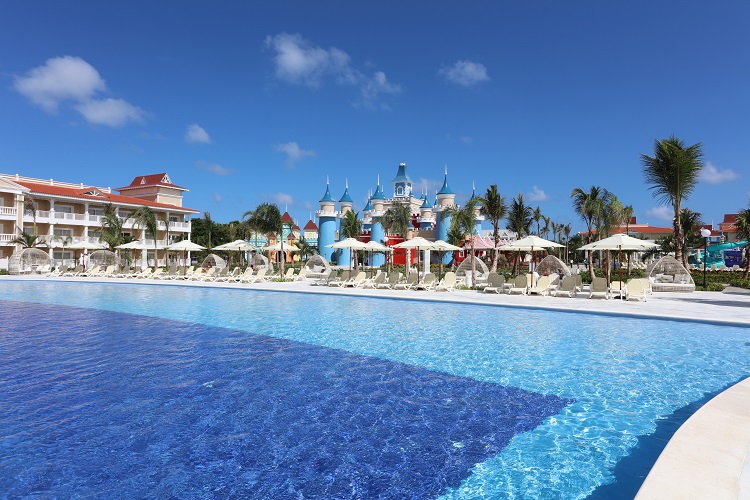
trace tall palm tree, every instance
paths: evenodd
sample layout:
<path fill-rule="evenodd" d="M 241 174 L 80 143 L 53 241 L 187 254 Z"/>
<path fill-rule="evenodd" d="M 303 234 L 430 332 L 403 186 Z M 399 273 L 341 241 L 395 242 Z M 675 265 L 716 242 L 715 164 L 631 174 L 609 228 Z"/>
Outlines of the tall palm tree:
<path fill-rule="evenodd" d="M 154 259 L 154 269 L 155 271 L 158 263 L 158 249 L 157 245 L 158 223 L 155 213 L 149 206 L 140 206 L 132 215 L 135 225 L 145 231 L 146 235 L 150 235 L 153 239 L 155 252 Z"/>
<path fill-rule="evenodd" d="M 341 221 L 341 233 L 344 238 L 351 238 L 358 239 L 362 232 L 361 223 L 359 219 L 359 212 L 354 212 L 353 210 L 349 210 L 344 215 Z M 354 268 L 358 267 L 358 251 L 350 250 L 353 261 Z"/>
<path fill-rule="evenodd" d="M 669 139 L 655 140 L 653 157 L 641 153 L 641 161 L 643 165 L 645 180 L 650 186 L 653 196 L 662 202 L 671 204 L 674 210 L 673 224 L 675 242 L 683 241 L 683 232 L 680 219 L 682 201 L 687 200 L 697 184 L 699 175 L 704 165 L 702 143 L 686 146 L 684 142 L 673 135 Z M 679 245 L 675 245 L 675 258 L 679 261 L 683 261 L 682 250 Z"/>
<path fill-rule="evenodd" d="M 281 274 L 284 274 L 286 255 L 283 249 L 283 225 L 281 212 L 276 204 L 262 203 L 253 211 L 251 219 L 254 227 L 258 232 L 266 235 L 267 241 L 270 241 L 270 236 L 273 232 L 279 235 L 281 262 Z"/>
<path fill-rule="evenodd" d="M 747 279 L 750 268 L 750 201 L 747 208 L 738 211 L 738 215 L 735 224 L 738 236 L 738 239 L 743 239 L 749 242 L 745 247 L 743 265 L 744 263 L 744 278 Z"/>
<path fill-rule="evenodd" d="M 683 257 L 686 259 L 690 248 L 700 247 L 703 243 L 703 239 L 700 235 L 700 228 L 703 224 L 702 218 L 702 214 L 694 211 L 688 208 L 683 208 L 680 213 L 683 236 L 682 240 L 678 242 L 676 240 L 675 244 L 680 246 Z M 687 263 L 684 263 L 686 267 L 687 269 Z"/>
<path fill-rule="evenodd" d="M 317 246 L 312 244 L 303 237 L 297 242 L 297 246 L 299 249 L 299 254 L 302 260 L 305 261 L 307 260 L 307 257 L 312 256 L 318 253 Z"/>
<path fill-rule="evenodd" d="M 115 205 L 108 203 L 103 206 L 103 212 L 101 220 L 101 231 L 102 235 L 101 239 L 108 245 L 111 251 L 114 251 L 117 246 L 124 243 L 123 238 L 123 227 L 127 219 L 122 220 L 118 217 Z"/>
<path fill-rule="evenodd" d="M 533 213 L 532 218 L 535 223 L 536 221 L 537 229 L 537 236 L 541 237 L 540 224 L 540 220 L 541 220 L 543 216 L 541 210 L 539 206 L 537 206 L 533 211 Z"/>
<path fill-rule="evenodd" d="M 569 261 L 568 244 L 569 244 L 570 238 L 570 234 L 572 230 L 572 226 L 571 224 L 567 224 L 563 226 L 562 230 L 565 236 L 565 253 L 566 265 Z"/>
<path fill-rule="evenodd" d="M 517 197 L 512 199 L 507 218 L 507 229 L 514 231 L 519 239 L 530 234 L 531 225 L 533 221 L 534 212 L 532 208 L 524 203 L 522 192 Z M 518 262 L 518 252 L 514 260 L 513 271 L 516 274 Z"/>
<path fill-rule="evenodd" d="M 499 233 L 499 229 L 500 221 L 506 217 L 508 212 L 506 201 L 500 194 L 497 189 L 497 185 L 493 184 L 487 189 L 484 197 L 479 199 L 481 206 L 481 214 L 487 218 L 491 222 L 493 229 L 493 240 L 495 248 L 493 251 L 493 256 L 491 272 L 495 272 L 497 268 L 499 253 L 498 247 L 500 242 Z"/>
<path fill-rule="evenodd" d="M 19 229 L 19 232 L 17 237 L 10 241 L 10 243 L 15 244 L 20 244 L 24 248 L 36 248 L 40 247 L 47 246 L 46 242 L 36 234 L 31 234 L 24 232 Z"/>
<path fill-rule="evenodd" d="M 204 214 L 204 219 L 206 227 L 207 241 L 207 248 L 210 249 L 212 248 L 211 239 L 212 235 L 213 223 L 210 212 L 204 211 L 203 216 Z"/>
<path fill-rule="evenodd" d="M 440 217 L 443 218 L 449 215 L 450 219 L 451 229 L 457 232 L 461 232 L 464 238 L 468 235 L 472 259 L 472 286 L 476 288 L 476 261 L 474 253 L 475 249 L 474 244 L 473 232 L 477 222 L 477 217 L 475 209 L 476 205 L 481 203 L 480 198 L 472 197 L 463 208 L 456 206 L 449 207 L 444 211 L 440 213 Z"/>
<path fill-rule="evenodd" d="M 390 236 L 397 235 L 401 235 L 405 241 L 409 230 L 412 226 L 412 216 L 410 207 L 407 204 L 394 200 L 390 207 L 380 217 L 375 217 L 374 220 L 382 225 L 386 234 Z M 405 265 L 407 276 L 408 274 L 410 265 Z"/>
<path fill-rule="evenodd" d="M 571 197 L 573 200 L 574 211 L 578 214 L 587 226 L 587 243 L 591 243 L 594 237 L 593 230 L 593 226 L 600 212 L 600 206 L 606 190 L 598 186 L 592 186 L 589 192 L 587 192 L 580 188 L 574 188 L 571 193 Z M 589 272 L 592 268 L 592 252 L 588 251 L 588 258 Z"/>
<path fill-rule="evenodd" d="M 541 231 L 541 236 L 546 239 L 550 238 L 549 237 L 550 227 L 551 218 L 546 216 L 542 215 L 542 220 L 544 221 L 544 225 Z"/>
<path fill-rule="evenodd" d="M 24 213 L 27 213 L 31 215 L 33 220 L 33 234 L 37 236 L 37 205 L 36 201 L 33 196 L 27 193 L 24 199 Z"/>

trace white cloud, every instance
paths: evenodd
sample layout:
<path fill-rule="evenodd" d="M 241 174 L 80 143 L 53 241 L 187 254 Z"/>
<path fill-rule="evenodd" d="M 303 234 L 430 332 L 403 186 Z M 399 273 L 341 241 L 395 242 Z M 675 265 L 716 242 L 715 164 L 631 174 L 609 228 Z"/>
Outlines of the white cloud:
<path fill-rule="evenodd" d="M 439 180 L 423 178 L 419 178 L 417 182 L 415 182 L 415 189 L 421 193 L 424 189 L 430 198 L 434 198 L 436 192 L 442 188 L 443 181 Z"/>
<path fill-rule="evenodd" d="M 464 60 L 455 62 L 452 66 L 444 67 L 439 70 L 439 74 L 445 77 L 447 81 L 466 87 L 471 87 L 490 80 L 487 72 L 487 68 L 482 64 Z"/>
<path fill-rule="evenodd" d="M 348 54 L 343 50 L 336 48 L 325 49 L 321 47 L 315 46 L 298 34 L 283 33 L 273 36 L 268 36 L 265 40 L 265 46 L 274 52 L 275 73 L 278 78 L 286 83 L 304 85 L 314 88 L 321 87 L 328 78 L 340 85 L 354 86 L 360 89 L 361 101 L 356 104 L 375 109 L 379 97 L 384 94 L 396 94 L 401 92 L 401 86 L 388 81 L 385 73 L 378 71 L 369 76 L 354 67 Z"/>
<path fill-rule="evenodd" d="M 220 176 L 227 176 L 232 174 L 233 170 L 224 167 L 218 164 L 205 162 L 206 161 L 197 161 L 195 164 L 196 168 L 207 171 L 215 175 Z"/>
<path fill-rule="evenodd" d="M 296 142 L 291 142 L 284 144 L 279 144 L 275 146 L 275 150 L 287 154 L 287 165 L 289 168 L 293 168 L 297 162 L 307 157 L 314 157 L 318 154 L 313 150 L 302 150 Z"/>
<path fill-rule="evenodd" d="M 209 144 L 211 143 L 211 139 L 208 133 L 203 128 L 196 124 L 192 124 L 188 126 L 187 131 L 185 135 L 185 141 L 189 143 L 198 143 Z"/>
<path fill-rule="evenodd" d="M 223 197 L 220 193 L 216 192 L 213 192 L 212 194 L 214 202 L 218 204 L 222 203 L 223 201 Z"/>
<path fill-rule="evenodd" d="M 736 172 L 730 169 L 721 170 L 709 162 L 707 162 L 701 171 L 699 176 L 699 180 L 710 184 L 718 184 L 732 181 L 739 179 L 740 175 Z"/>
<path fill-rule="evenodd" d="M 80 112 L 89 123 L 100 125 L 107 125 L 113 127 L 119 127 L 130 121 L 139 122 L 144 122 L 145 112 L 141 109 L 132 105 L 124 100 L 108 98 L 99 100 L 91 100 L 75 106 L 75 109 Z"/>
<path fill-rule="evenodd" d="M 461 136 L 460 139 L 460 141 L 464 144 L 468 145 L 473 143 L 473 138 L 469 136 Z"/>
<path fill-rule="evenodd" d="M 286 207 L 294 204 L 294 199 L 290 194 L 284 193 L 278 192 L 280 193 L 273 193 L 266 196 L 266 199 L 271 202 L 276 204 L 280 207 L 283 207 L 286 211 Z"/>
<path fill-rule="evenodd" d="M 313 210 L 317 209 L 317 206 L 314 205 L 310 202 L 309 201 L 305 201 L 303 205 L 303 208 L 306 210 Z"/>
<path fill-rule="evenodd" d="M 31 69 L 24 77 L 16 77 L 14 87 L 20 93 L 49 113 L 56 113 L 62 104 L 72 102 L 74 107 L 89 123 L 117 127 L 130 121 L 143 122 L 146 112 L 122 99 L 98 98 L 98 94 L 108 91 L 106 84 L 96 69 L 81 58 L 69 56 L 48 59 L 42 66 Z"/>
<path fill-rule="evenodd" d="M 672 222 L 674 215 L 674 208 L 667 206 L 658 206 L 645 211 L 645 216 L 652 218 L 665 221 Z"/>
<path fill-rule="evenodd" d="M 534 202 L 547 201 L 550 197 L 541 189 L 538 186 L 534 185 L 531 192 L 526 194 L 529 201 Z"/>

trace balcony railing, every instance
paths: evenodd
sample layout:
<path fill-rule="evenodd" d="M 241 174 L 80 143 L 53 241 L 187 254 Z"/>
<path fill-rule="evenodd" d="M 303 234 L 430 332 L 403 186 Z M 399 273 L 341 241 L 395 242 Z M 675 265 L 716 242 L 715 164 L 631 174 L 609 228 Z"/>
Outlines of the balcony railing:
<path fill-rule="evenodd" d="M 55 219 L 58 219 L 72 221 L 84 221 L 86 217 L 86 214 L 73 213 L 55 212 Z"/>
<path fill-rule="evenodd" d="M 0 234 L 0 243 L 8 243 L 17 237 L 15 234 Z"/>
<path fill-rule="evenodd" d="M 17 208 L 13 207 L 6 207 L 2 206 L 4 207 L 0 207 L 0 215 L 13 216 L 17 216 Z"/>

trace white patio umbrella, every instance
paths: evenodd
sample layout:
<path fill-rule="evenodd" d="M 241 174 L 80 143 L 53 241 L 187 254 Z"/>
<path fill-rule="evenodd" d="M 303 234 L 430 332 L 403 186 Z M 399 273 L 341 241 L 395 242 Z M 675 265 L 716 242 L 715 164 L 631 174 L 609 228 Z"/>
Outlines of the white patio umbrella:
<path fill-rule="evenodd" d="M 535 262 L 534 253 L 535 249 L 540 250 L 552 248 L 561 248 L 565 246 L 552 241 L 544 239 L 534 235 L 531 235 L 512 242 L 502 247 L 505 249 L 517 251 L 530 251 L 532 255 L 532 262 Z"/>
<path fill-rule="evenodd" d="M 141 250 L 141 259 L 143 262 L 143 251 L 147 250 L 147 246 L 142 242 L 138 240 L 135 240 L 128 243 L 119 245 L 114 248 L 123 250 L 121 249 Z"/>
<path fill-rule="evenodd" d="M 604 239 L 593 242 L 583 246 L 578 249 L 579 251 L 598 250 L 618 250 L 618 258 L 621 263 L 621 256 L 622 250 L 631 251 L 643 251 L 660 246 L 655 243 L 635 238 L 623 233 L 619 233 Z M 622 266 L 620 266 L 619 273 L 619 280 L 622 281 Z"/>
<path fill-rule="evenodd" d="M 347 238 L 341 241 L 325 246 L 328 248 L 340 249 L 359 250 L 368 250 L 367 244 L 358 240 L 354 238 Z M 352 268 L 352 263 L 353 259 L 350 258 L 350 272 Z"/>
<path fill-rule="evenodd" d="M 374 240 L 369 240 L 366 244 L 368 250 L 370 250 L 370 261 L 372 261 L 373 252 L 384 252 L 391 251 L 390 248 Z"/>
<path fill-rule="evenodd" d="M 71 245 L 67 247 L 68 249 L 87 250 L 100 250 L 105 248 L 105 245 L 100 244 L 82 240 L 78 242 Z"/>
<path fill-rule="evenodd" d="M 188 240 L 183 240 L 178 242 L 171 244 L 165 247 L 165 250 L 172 251 L 183 251 L 183 265 L 186 261 L 186 252 L 191 251 L 200 251 L 206 248 L 193 242 Z"/>
<path fill-rule="evenodd" d="M 241 239 L 240 239 L 215 247 L 211 250 L 221 250 L 230 252 L 237 251 L 241 257 L 241 252 L 254 251 L 259 250 L 255 246 Z"/>
<path fill-rule="evenodd" d="M 398 244 L 394 245 L 394 248 L 401 248 L 408 249 L 417 248 L 418 263 L 417 261 L 418 266 L 417 270 L 418 274 L 417 280 L 418 284 L 419 282 L 420 260 L 419 249 L 431 249 L 435 248 L 434 243 L 422 237 L 418 236 L 409 240 L 404 241 Z M 409 262 L 406 262 L 406 269 L 408 270 L 409 266 Z"/>

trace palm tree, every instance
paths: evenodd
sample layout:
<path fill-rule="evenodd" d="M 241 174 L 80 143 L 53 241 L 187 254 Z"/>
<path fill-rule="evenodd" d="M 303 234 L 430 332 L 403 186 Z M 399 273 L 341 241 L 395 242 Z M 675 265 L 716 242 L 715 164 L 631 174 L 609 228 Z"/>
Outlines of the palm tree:
<path fill-rule="evenodd" d="M 307 257 L 312 256 L 318 253 L 317 245 L 313 245 L 309 242 L 303 237 L 297 242 L 297 246 L 299 249 L 299 254 L 303 261 L 307 261 Z"/>
<path fill-rule="evenodd" d="M 153 238 L 155 254 L 154 257 L 154 271 L 155 271 L 158 263 L 157 244 L 158 222 L 154 211 L 149 206 L 140 206 L 132 215 L 135 225 L 144 230 L 147 236 L 149 235 Z"/>
<path fill-rule="evenodd" d="M 592 186 L 590 191 L 587 192 L 580 188 L 574 188 L 571 194 L 574 210 L 583 220 L 587 227 L 587 243 L 593 242 L 593 226 L 597 218 L 600 211 L 600 206 L 606 190 L 597 186 Z M 592 252 L 588 251 L 588 258 L 589 272 L 592 268 Z"/>
<path fill-rule="evenodd" d="M 683 237 L 681 241 L 676 242 L 676 246 L 680 246 L 683 257 L 683 260 L 687 260 L 689 249 L 701 246 L 703 243 L 703 239 L 700 235 L 700 226 L 703 225 L 702 218 L 702 214 L 694 211 L 688 208 L 683 208 L 680 213 L 682 230 L 683 230 Z M 687 269 L 687 262 L 683 262 Z"/>
<path fill-rule="evenodd" d="M 23 232 L 19 228 L 19 233 L 17 237 L 10 241 L 10 243 L 15 244 L 20 244 L 24 248 L 36 248 L 44 246 L 47 246 L 46 242 L 36 234 L 31 234 Z"/>
<path fill-rule="evenodd" d="M 111 251 L 114 251 L 117 246 L 124 243 L 123 238 L 123 227 L 127 219 L 121 221 L 116 212 L 116 207 L 110 203 L 106 203 L 103 208 L 103 214 L 101 220 L 101 229 L 102 235 L 101 239 L 108 245 Z"/>
<path fill-rule="evenodd" d="M 256 231 L 266 235 L 267 241 L 270 241 L 270 236 L 273 232 L 279 235 L 281 262 L 281 273 L 283 277 L 286 257 L 283 247 L 283 226 L 281 212 L 276 204 L 262 203 L 252 213 L 251 220 Z"/>
<path fill-rule="evenodd" d="M 493 258 L 491 272 L 495 272 L 497 268 L 499 253 L 498 247 L 500 242 L 499 239 L 499 227 L 500 221 L 506 217 L 508 212 L 506 201 L 499 193 L 497 189 L 497 185 L 493 184 L 487 189 L 484 197 L 479 199 L 481 206 L 481 214 L 491 221 L 493 229 L 493 239 L 495 247 L 493 254 Z"/>
<path fill-rule="evenodd" d="M 359 219 L 359 212 L 355 212 L 349 209 L 344 215 L 341 221 L 341 233 L 344 238 L 351 238 L 358 239 L 362 232 L 361 223 Z M 356 269 L 358 265 L 358 255 L 356 251 L 350 250 L 354 268 Z"/>
<path fill-rule="evenodd" d="M 507 217 L 508 221 L 507 228 L 512 231 L 516 232 L 519 239 L 529 234 L 534 215 L 534 211 L 524 202 L 522 193 L 519 193 L 517 197 L 512 200 L 509 212 Z M 518 257 L 514 258 L 514 275 L 517 271 Z"/>
<path fill-rule="evenodd" d="M 683 233 L 680 217 L 682 201 L 688 199 L 698 182 L 698 177 L 704 165 L 702 147 L 702 142 L 686 147 L 683 141 L 672 135 L 669 139 L 655 140 L 653 157 L 641 153 L 641 159 L 644 169 L 645 180 L 650 186 L 653 196 L 659 200 L 671 204 L 674 210 L 674 216 L 673 221 L 675 241 L 683 241 Z M 677 244 L 675 248 L 675 258 L 679 261 L 683 261 L 681 245 Z"/>
<path fill-rule="evenodd" d="M 412 227 L 412 216 L 410 207 L 406 204 L 394 200 L 390 207 L 382 215 L 373 219 L 382 225 L 387 235 L 400 235 L 406 240 L 408 230 Z M 407 262 L 406 269 L 407 276 L 409 271 L 409 266 Z"/>
<path fill-rule="evenodd" d="M 33 196 L 27 193 L 24 200 L 24 212 L 30 214 L 33 219 L 33 234 L 37 236 L 37 221 L 36 223 L 37 215 L 37 205 L 36 201 Z"/>
<path fill-rule="evenodd" d="M 542 220 L 544 221 L 544 225 L 541 231 L 541 236 L 546 239 L 548 239 L 550 230 L 550 224 L 551 220 L 550 217 L 549 217 L 542 215 Z"/>
<path fill-rule="evenodd" d="M 210 249 L 212 248 L 211 241 L 212 231 L 213 227 L 213 223 L 210 212 L 204 210 L 204 218 L 206 227 L 207 241 L 207 248 Z"/>
<path fill-rule="evenodd" d="M 750 268 L 750 202 L 748 208 L 739 210 L 737 218 L 735 223 L 738 239 L 743 239 L 749 242 L 745 247 L 743 265 L 744 263 L 744 278 L 747 279 Z"/>
<path fill-rule="evenodd" d="M 463 208 L 456 206 L 449 207 L 444 211 L 440 213 L 440 217 L 443 218 L 449 215 L 451 227 L 453 231 L 462 233 L 464 239 L 468 234 L 472 259 L 472 286 L 476 288 L 476 260 L 474 254 L 474 242 L 473 233 L 477 220 L 475 209 L 476 205 L 481 203 L 480 198 L 472 197 Z"/>
<path fill-rule="evenodd" d="M 570 234 L 572 230 L 572 226 L 571 224 L 567 224 L 563 226 L 562 230 L 565 236 L 565 243 L 566 247 L 565 249 L 565 253 L 566 265 L 569 261 L 569 255 L 568 246 L 570 239 Z"/>
<path fill-rule="evenodd" d="M 536 221 L 537 229 L 537 236 L 541 237 L 540 226 L 540 220 L 541 220 L 543 216 L 541 212 L 541 210 L 539 206 L 537 206 L 533 211 L 533 213 L 532 218 L 535 223 Z"/>

